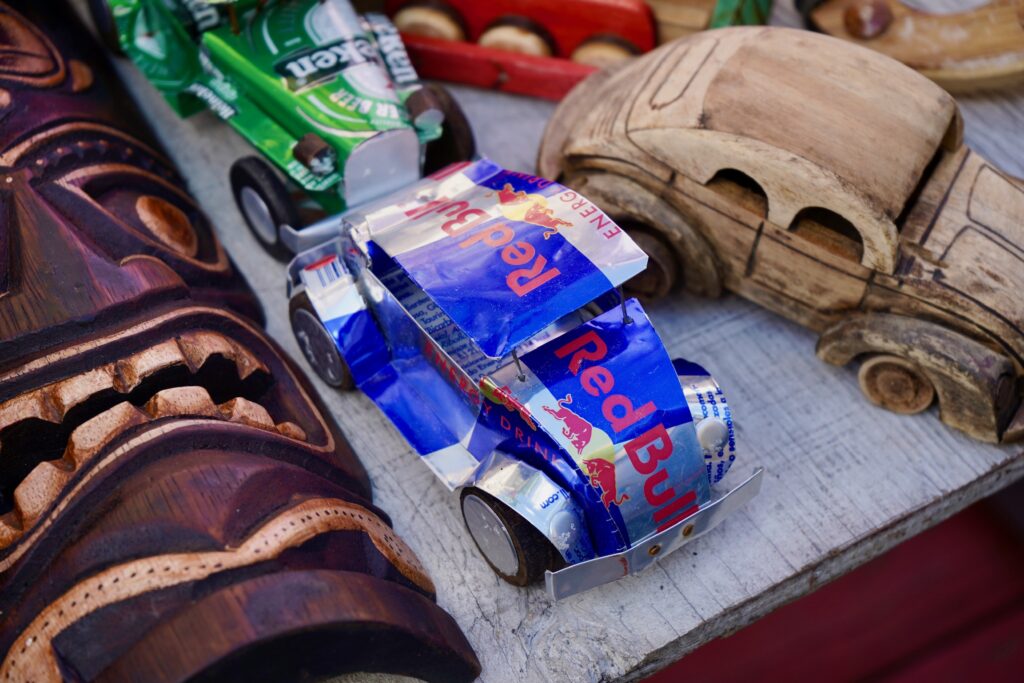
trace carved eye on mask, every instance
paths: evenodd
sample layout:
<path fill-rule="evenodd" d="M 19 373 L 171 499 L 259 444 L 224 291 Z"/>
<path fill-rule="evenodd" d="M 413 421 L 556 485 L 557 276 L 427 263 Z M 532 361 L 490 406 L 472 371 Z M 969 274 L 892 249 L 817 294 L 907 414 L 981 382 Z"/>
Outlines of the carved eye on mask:
<path fill-rule="evenodd" d="M 198 238 L 189 218 L 183 211 L 169 202 L 155 195 L 144 194 L 135 199 L 135 212 L 142 224 L 154 235 L 172 249 L 188 257 L 195 257 L 198 247 Z"/>
<path fill-rule="evenodd" d="M 171 184 L 144 171 L 110 164 L 99 164 L 74 171 L 60 180 L 59 184 L 85 196 L 96 207 L 100 209 L 133 239 L 114 240 L 108 237 L 107 250 L 113 258 L 120 259 L 135 253 L 147 253 L 160 257 L 162 252 L 169 251 L 171 255 L 191 261 L 212 264 L 223 258 L 214 245 L 206 220 L 192 200 Z"/>
<path fill-rule="evenodd" d="M 21 150 L 15 165 L 32 170 L 32 188 L 68 220 L 84 231 L 94 247 L 116 263 L 133 256 L 148 255 L 164 261 L 187 278 L 194 272 L 212 273 L 229 271 L 228 259 L 214 238 L 206 217 L 181 186 L 182 182 L 162 156 L 125 134 L 86 122 L 65 124 L 56 136 L 33 141 L 29 149 Z"/>
<path fill-rule="evenodd" d="M 21 82 L 37 87 L 49 87 L 59 84 L 65 78 L 65 66 L 62 57 L 52 44 L 38 29 L 28 22 L 19 14 L 8 7 L 0 4 L 0 78 Z"/>

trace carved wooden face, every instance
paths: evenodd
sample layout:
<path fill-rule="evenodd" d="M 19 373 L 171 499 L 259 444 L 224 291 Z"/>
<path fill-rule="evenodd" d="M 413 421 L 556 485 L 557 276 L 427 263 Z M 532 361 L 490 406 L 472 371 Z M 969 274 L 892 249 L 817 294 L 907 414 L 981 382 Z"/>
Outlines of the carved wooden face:
<path fill-rule="evenodd" d="M 37 340 L 69 342 L 103 319 L 128 319 L 161 301 L 187 298 L 228 304 L 241 312 L 259 318 L 258 304 L 214 237 L 206 219 L 183 188 L 183 183 L 162 155 L 119 126 L 111 125 L 110 99 L 117 93 L 104 81 L 95 80 L 92 70 L 81 61 L 64 57 L 47 36 L 12 9 L 0 4 L 0 214 L 4 217 L 0 249 L 0 367 L 8 366 L 12 345 L 22 346 L 20 354 L 39 350 Z"/>
<path fill-rule="evenodd" d="M 169 163 L 111 116 L 109 87 L 65 51 L 70 37 L 42 32 L 0 1 L 0 680 L 165 680 L 224 675 L 246 678 L 290 677 L 298 666 L 328 674 L 363 668 L 398 671 L 410 660 L 448 678 L 474 678 L 479 666 L 455 623 L 432 602 L 434 587 L 415 556 L 392 531 L 383 512 L 372 506 L 366 473 L 295 367 L 249 318 L 259 316 L 259 303 L 235 270 Z M 329 634 L 344 631 L 344 644 Z"/>

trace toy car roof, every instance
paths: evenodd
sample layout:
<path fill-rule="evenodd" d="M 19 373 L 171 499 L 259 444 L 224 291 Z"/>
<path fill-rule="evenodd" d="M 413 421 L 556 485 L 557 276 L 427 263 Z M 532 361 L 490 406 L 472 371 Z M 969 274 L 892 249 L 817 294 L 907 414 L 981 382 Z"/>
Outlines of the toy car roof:
<path fill-rule="evenodd" d="M 704 32 L 659 48 L 617 71 L 586 102 L 623 102 L 612 118 L 606 107 L 591 106 L 571 133 L 565 155 L 623 156 L 622 149 L 607 150 L 609 142 L 628 140 L 627 150 L 639 147 L 665 164 L 665 169 L 649 168 L 652 173 L 678 172 L 703 184 L 724 168 L 742 171 L 760 184 L 768 196 L 769 220 L 787 227 L 801 209 L 818 205 L 833 210 L 860 227 L 894 224 L 942 143 L 950 149 L 959 145 L 960 119 L 954 98 L 926 78 L 888 57 L 853 44 L 808 32 L 774 27 L 741 27 Z"/>
<path fill-rule="evenodd" d="M 551 181 L 506 170 L 487 160 L 480 160 L 440 181 L 427 179 L 411 191 L 413 208 L 401 203 L 368 216 L 373 242 L 398 264 L 418 287 L 488 356 L 499 359 L 564 316 L 577 310 L 645 269 L 648 257 L 610 218 L 577 193 Z M 374 223 L 388 227 L 374 230 Z"/>

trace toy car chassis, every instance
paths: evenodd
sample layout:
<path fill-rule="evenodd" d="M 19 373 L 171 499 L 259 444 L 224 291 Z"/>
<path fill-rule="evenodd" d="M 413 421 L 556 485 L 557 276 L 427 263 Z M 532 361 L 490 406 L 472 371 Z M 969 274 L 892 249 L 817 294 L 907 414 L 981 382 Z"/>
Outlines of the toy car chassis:
<path fill-rule="evenodd" d="M 737 455 L 731 409 L 719 386 L 701 366 L 669 357 L 640 304 L 615 288 L 645 268 L 646 256 L 620 228 L 579 194 L 543 179 L 504 170 L 486 160 L 453 166 L 334 224 L 341 236 L 299 254 L 289 267 L 291 325 L 304 355 L 325 382 L 342 390 L 357 387 L 373 400 L 450 490 L 458 491 L 467 528 L 485 559 L 502 579 L 522 586 L 544 577 L 551 597 L 559 599 L 639 570 L 709 530 L 760 490 L 761 469 L 725 496 L 715 496 L 710 487 L 724 476 Z"/>

